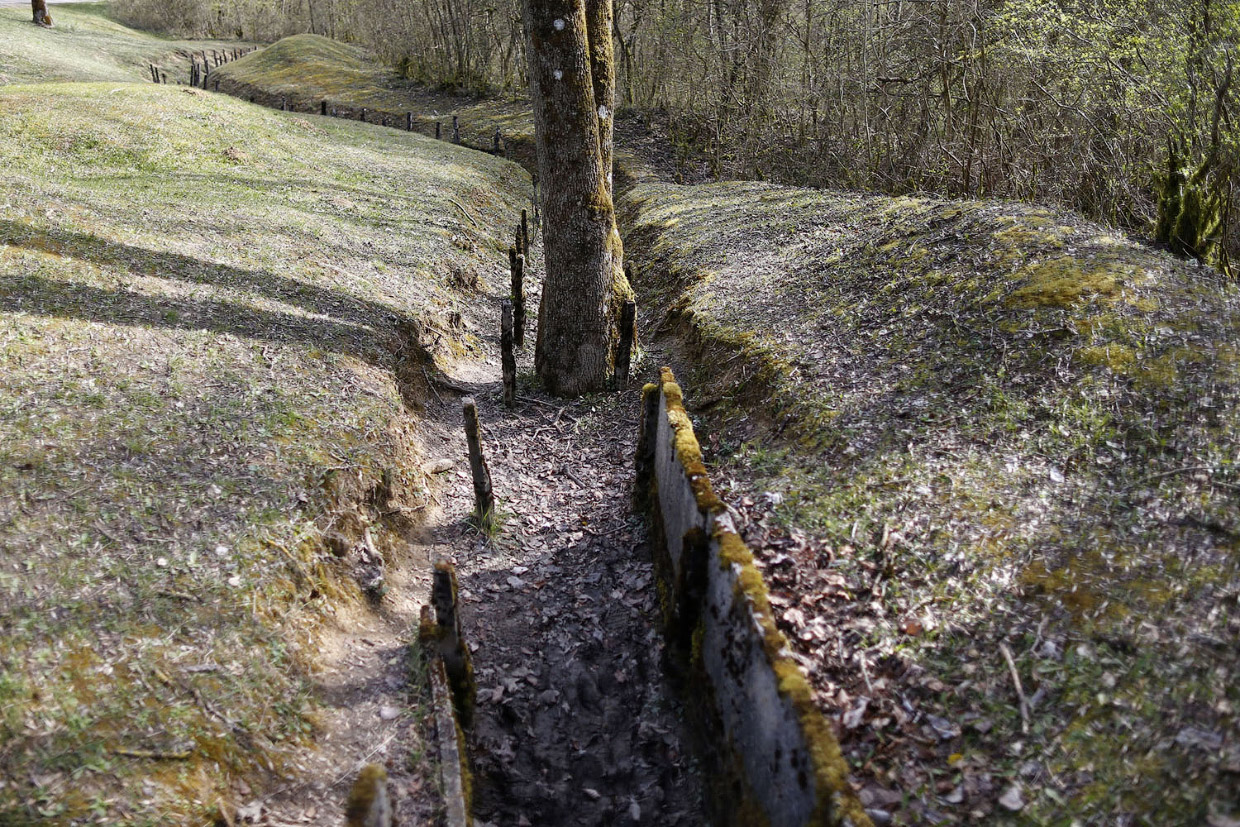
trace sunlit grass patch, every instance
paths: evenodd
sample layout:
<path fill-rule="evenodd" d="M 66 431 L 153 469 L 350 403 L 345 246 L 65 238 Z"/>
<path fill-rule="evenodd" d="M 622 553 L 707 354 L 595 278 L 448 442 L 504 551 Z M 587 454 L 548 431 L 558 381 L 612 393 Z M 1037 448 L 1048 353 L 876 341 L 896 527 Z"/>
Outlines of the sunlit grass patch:
<path fill-rule="evenodd" d="M 529 179 L 517 168 L 413 135 L 262 110 L 229 97 L 150 84 L 40 84 L 0 90 L 0 478 L 0 819 L 136 823 L 203 822 L 244 783 L 261 791 L 297 774 L 300 755 L 313 746 L 319 720 L 312 682 L 320 639 L 339 616 L 361 611 L 371 602 L 356 581 L 348 549 L 364 537 L 390 565 L 400 565 L 418 507 L 426 502 L 412 364 L 432 370 L 469 346 L 447 317 L 507 278 L 504 231 L 518 214 Z M 473 272 L 480 287 L 465 294 L 449 276 L 453 270 Z"/>

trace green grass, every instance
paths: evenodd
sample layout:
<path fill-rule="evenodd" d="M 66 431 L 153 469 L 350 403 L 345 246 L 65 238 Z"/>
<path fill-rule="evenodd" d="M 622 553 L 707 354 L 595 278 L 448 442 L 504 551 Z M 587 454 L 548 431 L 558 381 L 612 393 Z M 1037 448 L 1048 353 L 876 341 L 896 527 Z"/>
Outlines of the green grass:
<path fill-rule="evenodd" d="M 716 457 L 728 472 L 781 499 L 776 515 L 784 526 L 811 532 L 836 552 L 836 568 L 866 585 L 881 582 L 881 604 L 863 648 L 895 670 L 924 669 L 948 686 L 973 686 L 931 707 L 956 721 L 983 712 L 998 724 L 987 736 L 941 745 L 941 753 L 965 752 L 975 775 L 1015 773 L 1032 757 L 1056 779 L 1027 794 L 1024 823 L 1059 823 L 1065 812 L 1097 824 L 1137 811 L 1145 823 L 1202 823 L 1213 807 L 1233 814 L 1240 805 L 1224 765 L 1240 761 L 1240 752 L 1212 756 L 1174 742 L 1189 727 L 1237 738 L 1234 710 L 1240 707 L 1240 631 L 1230 619 L 1240 579 L 1240 348 L 1240 294 L 1218 274 L 1171 258 L 1074 216 L 1013 204 L 883 198 L 739 183 L 688 188 L 647 183 L 629 193 L 627 250 L 638 260 L 637 294 L 646 307 L 671 308 L 663 322 L 690 366 L 683 372 L 688 400 L 708 412 L 721 438 Z M 1035 735 L 1022 739 L 1006 671 L 993 654 L 1009 638 L 1030 687 L 1046 688 Z M 927 793 L 903 776 L 903 732 L 886 733 L 865 774 L 918 796 Z M 1097 653 L 1088 658 L 1054 660 L 1036 650 L 1048 638 Z M 929 611 L 936 633 L 909 637 L 899 627 Z M 811 664 L 831 656 L 809 640 L 802 651 Z M 1006 750 L 1017 739 L 1026 742 L 1019 756 Z M 1103 671 L 1117 689 L 1099 691 Z"/>
<path fill-rule="evenodd" d="M 188 81 L 190 61 L 187 53 L 215 49 L 230 49 L 240 44 L 220 41 L 188 41 L 174 40 L 131 29 L 109 19 L 104 3 L 58 4 L 52 10 L 55 27 L 47 29 L 32 25 L 30 7 L 0 7 L 0 85 L 59 81 L 108 82 L 117 81 L 150 82 L 148 66 L 151 62 L 165 70 L 170 84 Z"/>
<path fill-rule="evenodd" d="M 330 553 L 324 537 L 370 529 L 380 550 L 391 558 L 407 547 L 409 528 L 376 511 L 372 502 L 385 468 L 393 471 L 394 503 L 417 507 L 426 494 L 419 468 L 418 353 L 411 351 L 409 330 L 418 330 L 435 357 L 448 361 L 470 344 L 449 329 L 448 314 L 479 297 L 459 292 L 452 269 L 503 276 L 507 241 L 491 231 L 512 226 L 529 180 L 518 168 L 413 135 L 358 124 L 279 113 L 192 89 L 113 83 L 13 85 L 0 89 L 0 775 L 0 823 L 24 819 L 110 823 L 185 823 L 206 818 L 242 777 L 256 790 L 271 789 L 316 735 L 316 704 L 310 686 L 318 628 L 365 603 L 346 566 Z M 62 37 L 77 17 L 56 7 L 58 29 L 28 35 Z M 478 223 L 466 221 L 453 200 L 467 207 Z"/>

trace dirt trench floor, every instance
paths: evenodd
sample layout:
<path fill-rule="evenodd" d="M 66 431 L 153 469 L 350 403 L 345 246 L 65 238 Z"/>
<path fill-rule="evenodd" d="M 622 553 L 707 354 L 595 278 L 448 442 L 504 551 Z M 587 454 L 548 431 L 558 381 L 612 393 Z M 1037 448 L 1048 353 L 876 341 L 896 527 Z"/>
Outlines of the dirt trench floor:
<path fill-rule="evenodd" d="M 645 528 L 629 506 L 639 395 L 636 382 L 623 392 L 574 401 L 557 400 L 524 388 L 515 411 L 504 408 L 498 382 L 474 386 L 502 527 L 493 537 L 482 536 L 470 521 L 472 490 L 462 435 L 453 439 L 457 462 L 441 492 L 445 499 L 431 557 L 452 559 L 457 566 L 466 636 L 473 654 L 478 690 L 476 721 L 468 739 L 475 770 L 475 818 L 489 825 L 702 825 L 702 786 L 680 717 L 681 701 L 668 683 L 657 621 L 657 597 Z M 459 398 L 444 398 L 438 420 L 461 418 Z"/>

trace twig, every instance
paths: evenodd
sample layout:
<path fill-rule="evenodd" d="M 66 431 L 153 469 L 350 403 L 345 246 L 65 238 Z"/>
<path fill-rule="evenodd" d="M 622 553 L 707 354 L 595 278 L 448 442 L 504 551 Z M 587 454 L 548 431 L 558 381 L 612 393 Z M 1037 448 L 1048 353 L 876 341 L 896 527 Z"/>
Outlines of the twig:
<path fill-rule="evenodd" d="M 567 464 L 561 468 L 567 477 L 575 483 L 583 490 L 587 488 L 585 484 L 571 469 Z"/>
<path fill-rule="evenodd" d="M 475 227 L 477 227 L 478 223 L 466 209 L 466 208 L 454 199 L 449 197 L 448 200 L 460 209 L 464 215 L 468 218 Z"/>
<path fill-rule="evenodd" d="M 185 760 L 192 756 L 192 750 L 167 751 L 121 748 L 112 748 L 110 752 L 119 756 L 135 758 L 169 760 Z"/>
<path fill-rule="evenodd" d="M 521 401 L 532 403 L 553 409 L 555 409 L 559 406 L 545 401 L 530 397 L 519 395 L 516 398 Z"/>
<path fill-rule="evenodd" d="M 583 532 L 593 537 L 598 538 L 606 537 L 623 531 L 629 528 L 628 524 L 623 524 L 609 531 L 599 532 L 594 531 L 587 526 L 581 526 Z"/>
<path fill-rule="evenodd" d="M 999 648 L 1008 668 L 1015 687 L 1019 702 L 1019 709 L 1022 720 L 1022 733 L 1028 734 L 1030 717 L 1029 707 L 1013 657 L 1009 648 L 1006 644 L 1001 642 Z"/>
<path fill-rule="evenodd" d="M 1137 485 L 1174 475 L 1191 472 L 1202 471 L 1213 473 L 1223 470 L 1221 466 L 1210 466 L 1199 465 L 1195 466 L 1186 466 L 1155 474 L 1142 478 L 1128 488 L 1134 487 Z"/>
<path fill-rule="evenodd" d="M 869 675 L 864 654 L 863 652 L 858 652 L 857 657 L 864 681 L 871 696 L 875 695 L 874 688 Z"/>
<path fill-rule="evenodd" d="M 434 384 L 431 379 L 425 368 L 423 366 L 422 371 L 428 387 L 430 388 L 440 402 L 443 402 L 443 399 L 435 388 Z"/>

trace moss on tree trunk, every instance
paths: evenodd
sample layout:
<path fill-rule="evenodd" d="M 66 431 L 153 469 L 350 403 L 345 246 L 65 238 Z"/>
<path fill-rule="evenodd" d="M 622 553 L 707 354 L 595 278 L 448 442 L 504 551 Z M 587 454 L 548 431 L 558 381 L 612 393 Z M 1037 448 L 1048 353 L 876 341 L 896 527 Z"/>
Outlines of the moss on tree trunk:
<path fill-rule="evenodd" d="M 611 87 L 614 75 L 610 68 L 610 0 L 588 0 L 605 5 L 607 49 L 591 50 L 586 0 L 525 0 L 525 23 L 530 46 L 529 55 L 542 209 L 545 217 L 544 248 L 546 271 L 538 323 L 535 364 L 540 379 L 553 394 L 574 395 L 607 388 L 613 367 L 618 315 L 624 300 L 632 295 L 622 272 L 622 251 L 600 139 L 599 118 L 592 65 L 596 59 L 608 64 L 605 86 Z"/>

